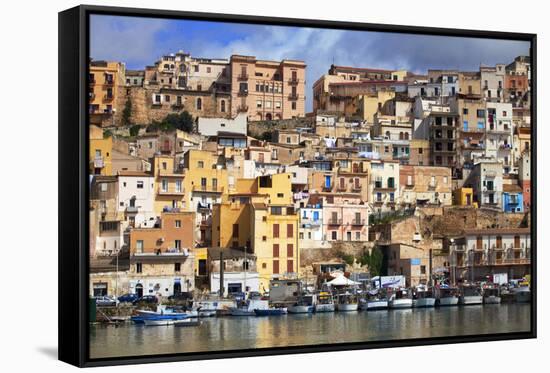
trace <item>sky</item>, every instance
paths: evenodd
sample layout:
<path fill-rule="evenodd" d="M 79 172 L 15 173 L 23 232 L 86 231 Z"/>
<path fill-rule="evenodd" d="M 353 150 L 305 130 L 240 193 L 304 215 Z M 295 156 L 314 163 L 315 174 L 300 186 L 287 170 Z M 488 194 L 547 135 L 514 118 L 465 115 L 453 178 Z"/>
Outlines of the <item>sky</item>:
<path fill-rule="evenodd" d="M 326 74 L 331 64 L 350 66 L 389 69 L 403 69 L 418 73 L 425 73 L 429 69 L 456 69 L 464 71 L 474 71 L 479 69 L 480 64 L 491 65 L 498 63 L 510 63 L 517 55 L 529 55 L 529 42 L 520 41 L 419 35 L 344 30 L 246 24 L 98 15 L 92 15 L 90 27 L 90 55 L 93 59 L 125 62 L 127 69 L 142 69 L 147 65 L 151 65 L 163 55 L 183 50 L 195 57 L 228 59 L 232 54 L 251 55 L 259 59 L 279 60 L 286 59 L 297 59 L 306 61 L 306 110 L 310 111 L 312 107 L 311 85 L 322 75 Z"/>

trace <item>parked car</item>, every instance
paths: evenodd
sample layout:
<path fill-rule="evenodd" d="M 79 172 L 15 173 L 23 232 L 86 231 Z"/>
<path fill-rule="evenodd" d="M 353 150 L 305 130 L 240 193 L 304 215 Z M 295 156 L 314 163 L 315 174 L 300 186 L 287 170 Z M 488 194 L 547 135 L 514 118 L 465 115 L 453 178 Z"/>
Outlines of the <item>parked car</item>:
<path fill-rule="evenodd" d="M 145 295 L 141 297 L 134 300 L 134 301 L 131 303 L 135 305 L 140 303 L 157 304 L 158 302 L 158 298 L 154 295 Z"/>
<path fill-rule="evenodd" d="M 122 303 L 131 303 L 135 301 L 135 300 L 139 298 L 137 294 L 127 293 L 129 294 L 125 294 L 119 297 L 118 296 L 118 301 Z"/>
<path fill-rule="evenodd" d="M 177 301 L 185 301 L 190 300 L 194 297 L 193 296 L 192 292 L 182 292 L 168 296 L 168 300 Z"/>
<path fill-rule="evenodd" d="M 95 298 L 96 304 L 98 306 L 103 306 L 107 307 L 108 306 L 115 306 L 118 304 L 118 300 L 113 297 L 109 296 L 97 296 L 93 298 Z"/>

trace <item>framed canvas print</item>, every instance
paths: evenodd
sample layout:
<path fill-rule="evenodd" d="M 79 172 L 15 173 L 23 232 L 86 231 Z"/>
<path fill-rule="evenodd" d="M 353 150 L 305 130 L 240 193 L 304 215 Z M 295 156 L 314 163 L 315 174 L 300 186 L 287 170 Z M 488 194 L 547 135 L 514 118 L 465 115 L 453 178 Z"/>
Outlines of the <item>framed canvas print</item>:
<path fill-rule="evenodd" d="M 59 359 L 78 366 L 123 364 L 529 338 L 536 337 L 536 172 L 536 35 L 526 34 L 105 7 L 82 6 L 59 13 Z"/>

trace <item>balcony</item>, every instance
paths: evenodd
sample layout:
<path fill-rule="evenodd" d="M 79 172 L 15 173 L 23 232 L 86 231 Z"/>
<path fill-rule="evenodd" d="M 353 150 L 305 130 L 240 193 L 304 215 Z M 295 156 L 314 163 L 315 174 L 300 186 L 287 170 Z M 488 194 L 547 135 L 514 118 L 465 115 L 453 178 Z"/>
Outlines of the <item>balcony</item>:
<path fill-rule="evenodd" d="M 203 203 L 199 202 L 197 206 L 197 211 L 210 211 L 212 205 L 209 203 Z"/>
<path fill-rule="evenodd" d="M 126 213 L 129 214 L 134 214 L 138 213 L 138 207 L 134 206 L 127 206 L 125 209 Z"/>
<path fill-rule="evenodd" d="M 351 189 L 354 192 L 360 192 L 362 189 L 362 185 L 360 184 L 354 184 Z"/>
<path fill-rule="evenodd" d="M 172 146 L 170 145 L 162 145 L 159 147 L 159 151 L 162 153 L 171 153 L 172 149 Z"/>
<path fill-rule="evenodd" d="M 375 183 L 374 188 L 372 188 L 376 191 L 394 191 L 396 190 L 395 185 L 388 185 L 385 187 L 381 184 Z"/>
<path fill-rule="evenodd" d="M 364 226 L 366 223 L 366 219 L 358 219 L 356 218 L 351 221 L 351 225 L 356 226 Z"/>
<path fill-rule="evenodd" d="M 192 189 L 193 192 L 215 193 L 222 193 L 224 188 L 216 185 L 194 185 Z"/>
<path fill-rule="evenodd" d="M 107 86 L 113 86 L 114 84 L 114 80 L 111 78 L 106 78 L 104 82 L 104 85 Z"/>
<path fill-rule="evenodd" d="M 347 191 L 347 186 L 345 185 L 338 184 L 336 190 L 337 188 L 337 191 L 343 192 Z"/>
<path fill-rule="evenodd" d="M 296 85 L 301 81 L 297 78 L 293 77 L 289 79 L 288 82 L 289 85 Z"/>
<path fill-rule="evenodd" d="M 244 74 L 242 73 L 237 76 L 237 80 L 242 81 L 247 81 L 249 79 L 249 75 L 248 74 Z"/>
<path fill-rule="evenodd" d="M 184 196 L 185 194 L 184 190 L 165 190 L 159 189 L 157 194 L 160 196 Z"/>
<path fill-rule="evenodd" d="M 237 112 L 248 112 L 249 107 L 247 106 L 249 105 L 239 105 L 237 108 Z"/>
<path fill-rule="evenodd" d="M 244 96 L 248 96 L 248 90 L 239 90 L 237 94 L 242 97 Z"/>
<path fill-rule="evenodd" d="M 154 261 L 158 260 L 160 261 L 168 259 L 173 259 L 177 258 L 181 260 L 181 258 L 187 258 L 190 254 L 189 250 L 184 248 L 168 248 L 164 249 L 160 248 L 156 248 L 152 249 L 144 249 L 140 252 L 135 252 L 132 254 L 132 258 L 141 261 L 139 262 L 148 261 Z"/>
<path fill-rule="evenodd" d="M 93 101 L 96 97 L 95 93 L 91 92 L 89 92 L 89 97 L 90 101 Z"/>
<path fill-rule="evenodd" d="M 93 161 L 94 168 L 101 168 L 105 167 L 104 160 L 104 158 L 102 157 L 95 157 Z"/>
<path fill-rule="evenodd" d="M 299 95 L 295 93 L 292 93 L 288 95 L 288 99 L 291 100 L 298 100 L 299 96 Z"/>
<path fill-rule="evenodd" d="M 323 188 L 322 186 L 323 191 L 331 191 L 333 187 L 333 184 L 331 183 L 329 184 L 323 184 Z"/>
<path fill-rule="evenodd" d="M 428 188 L 430 191 L 434 191 L 437 187 L 437 182 L 431 182 L 428 184 Z"/>
<path fill-rule="evenodd" d="M 106 94 L 103 96 L 103 100 L 106 101 L 112 101 L 114 97 L 112 94 Z"/>
<path fill-rule="evenodd" d="M 305 225 L 307 227 L 305 228 L 312 227 L 318 227 L 321 225 L 321 221 L 318 219 L 316 220 L 308 218 L 301 218 L 301 224 Z"/>
<path fill-rule="evenodd" d="M 339 218 L 333 219 L 335 218 L 330 218 L 328 221 L 328 225 L 342 225 L 342 219 L 337 219 Z"/>

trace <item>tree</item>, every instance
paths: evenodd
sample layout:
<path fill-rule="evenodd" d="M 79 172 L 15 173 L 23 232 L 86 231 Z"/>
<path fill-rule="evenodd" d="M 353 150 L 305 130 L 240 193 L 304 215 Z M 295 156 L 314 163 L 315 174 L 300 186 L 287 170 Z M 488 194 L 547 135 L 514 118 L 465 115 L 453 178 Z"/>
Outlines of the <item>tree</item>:
<path fill-rule="evenodd" d="M 125 106 L 122 112 L 122 115 L 121 122 L 123 126 L 129 126 L 133 123 L 131 123 L 132 103 L 130 98 L 128 98 L 125 104 Z"/>
<path fill-rule="evenodd" d="M 363 265 L 367 264 L 370 272 L 371 276 L 376 276 L 380 275 L 382 271 L 383 259 L 383 253 L 378 247 L 374 247 L 369 254 L 367 250 L 361 259 L 361 264 Z"/>
<path fill-rule="evenodd" d="M 177 114 L 176 113 L 170 114 L 165 117 L 162 122 L 166 124 L 169 128 L 173 128 L 181 130 L 187 132 L 192 132 L 194 128 L 194 121 L 192 116 L 188 111 L 184 111 Z"/>
<path fill-rule="evenodd" d="M 141 127 L 140 125 L 132 125 L 129 130 L 130 136 L 134 137 L 138 135 Z"/>

